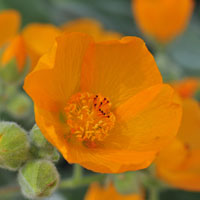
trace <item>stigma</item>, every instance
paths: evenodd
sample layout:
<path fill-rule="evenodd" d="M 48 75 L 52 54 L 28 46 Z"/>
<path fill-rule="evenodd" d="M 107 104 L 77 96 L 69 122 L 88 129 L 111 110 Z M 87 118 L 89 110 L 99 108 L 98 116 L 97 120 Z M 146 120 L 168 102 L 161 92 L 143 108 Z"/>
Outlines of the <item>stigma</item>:
<path fill-rule="evenodd" d="M 114 126 L 115 122 L 115 118 L 114 114 L 110 111 L 111 109 L 111 105 L 110 100 L 106 98 L 99 94 L 93 94 L 85 92 L 86 93 L 78 93 L 72 96 L 67 103 L 66 107 L 65 105 L 65 110 L 67 121 L 68 126 L 69 126 L 71 131 L 71 135 L 77 136 L 78 140 L 88 143 L 93 144 L 96 142 L 102 141 L 107 137 Z"/>

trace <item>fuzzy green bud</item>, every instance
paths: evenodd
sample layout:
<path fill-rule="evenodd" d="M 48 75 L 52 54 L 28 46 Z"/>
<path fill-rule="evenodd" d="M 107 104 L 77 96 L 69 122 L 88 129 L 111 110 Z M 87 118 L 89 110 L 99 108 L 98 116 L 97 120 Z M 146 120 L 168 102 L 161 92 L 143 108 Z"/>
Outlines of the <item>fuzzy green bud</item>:
<path fill-rule="evenodd" d="M 13 122 L 0 122 L 0 167 L 12 170 L 16 170 L 28 159 L 29 151 L 29 143 L 28 138 L 26 132 L 15 123 Z"/>
<path fill-rule="evenodd" d="M 55 147 L 52 146 L 46 139 L 41 132 L 38 126 L 36 125 L 35 124 L 30 132 L 30 137 L 32 145 L 31 151 L 36 158 L 42 158 L 50 160 L 55 162 L 59 160 L 59 154 Z"/>
<path fill-rule="evenodd" d="M 22 93 L 18 93 L 9 100 L 6 105 L 6 109 L 10 115 L 11 115 L 16 118 L 23 118 L 27 116 L 30 114 L 32 106 L 32 102 L 28 96 L 26 94 Z"/>
<path fill-rule="evenodd" d="M 44 160 L 33 160 L 28 162 L 21 168 L 19 172 L 18 179 L 22 192 L 25 196 L 31 199 L 42 198 L 50 196 L 55 190 L 56 189 L 59 182 L 59 175 L 55 166 L 50 161 Z"/>

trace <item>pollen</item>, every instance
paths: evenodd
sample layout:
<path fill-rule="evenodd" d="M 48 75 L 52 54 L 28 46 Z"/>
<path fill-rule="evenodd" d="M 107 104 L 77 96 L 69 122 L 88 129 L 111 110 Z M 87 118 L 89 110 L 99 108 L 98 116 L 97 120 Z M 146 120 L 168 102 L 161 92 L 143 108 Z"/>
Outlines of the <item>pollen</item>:
<path fill-rule="evenodd" d="M 67 119 L 67 123 L 69 126 L 71 130 L 71 134 L 76 136 L 80 141 L 92 143 L 95 142 L 103 141 L 108 135 L 111 130 L 114 126 L 115 122 L 115 118 L 114 114 L 110 111 L 111 109 L 111 104 L 109 100 L 101 95 L 97 95 L 89 93 L 78 93 L 74 95 L 73 95 L 68 102 L 65 108 L 65 111 Z"/>

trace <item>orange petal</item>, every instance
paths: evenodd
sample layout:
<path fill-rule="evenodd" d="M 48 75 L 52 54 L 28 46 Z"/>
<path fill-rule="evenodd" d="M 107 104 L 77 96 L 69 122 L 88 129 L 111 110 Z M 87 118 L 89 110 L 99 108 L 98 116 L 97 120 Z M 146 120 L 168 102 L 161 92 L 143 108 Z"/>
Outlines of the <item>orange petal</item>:
<path fill-rule="evenodd" d="M 165 181 L 174 186 L 182 189 L 189 190 L 200 191 L 200 161 L 199 157 L 200 153 L 200 135 L 199 137 L 200 129 L 200 109 L 198 104 L 195 100 L 189 99 L 185 99 L 187 100 L 183 100 L 183 116 L 181 124 L 176 141 L 161 152 L 156 162 L 158 176 Z"/>
<path fill-rule="evenodd" d="M 101 93 L 104 96 L 109 98 L 114 108 L 145 88 L 150 87 L 157 84 L 162 83 L 162 78 L 154 60 L 151 54 L 147 49 L 144 42 L 140 39 L 135 37 L 125 37 L 121 40 L 119 40 L 97 43 L 95 47 L 91 47 L 86 55 L 82 69 L 81 83 L 81 87 L 83 91 L 90 91 L 95 94 Z"/>
<path fill-rule="evenodd" d="M 179 172 L 185 163 L 186 165 L 185 161 L 188 161 L 188 157 L 190 153 L 186 145 L 180 141 L 180 140 L 176 139 L 160 152 L 159 155 L 156 160 L 156 164 L 158 168 L 165 168 L 169 170 L 174 170 L 175 173 Z M 172 157 L 171 155 L 173 155 L 173 159 Z"/>
<path fill-rule="evenodd" d="M 65 123 L 63 123 L 60 119 L 59 121 L 60 115 L 59 111 L 47 111 L 43 109 L 38 107 L 35 104 L 34 108 L 35 114 L 35 118 L 36 122 L 40 129 L 43 134 L 48 141 L 53 145 L 61 152 L 64 154 L 67 154 L 67 144 L 65 134 L 69 132 L 68 128 Z"/>
<path fill-rule="evenodd" d="M 162 85 L 154 86 L 144 91 L 133 97 L 123 104 L 116 109 L 115 114 L 119 121 L 121 129 L 120 135 L 114 134 L 109 138 L 110 143 L 120 143 L 122 149 L 123 148 L 130 149 L 138 151 L 158 151 L 171 141 L 177 134 L 180 123 L 181 118 L 182 110 L 179 99 L 176 97 L 174 90 L 169 86 L 164 84 Z M 123 142 L 123 138 L 126 138 L 126 142 Z"/>
<path fill-rule="evenodd" d="M 123 149 L 119 150 L 121 149 L 105 148 L 94 148 L 94 149 L 86 147 L 81 144 L 77 144 L 70 142 L 68 146 L 67 154 L 62 152 L 61 152 L 65 159 L 70 163 L 78 163 L 84 167 L 95 172 L 104 173 L 122 173 L 128 171 L 133 171 L 146 168 L 147 167 L 151 164 L 154 159 L 156 155 L 156 152 L 152 151 L 134 151 Z"/>
<path fill-rule="evenodd" d="M 98 184 L 98 183 L 95 182 L 91 184 L 88 191 L 87 192 L 85 197 L 84 200 L 112 200 L 110 199 L 119 200 L 142 200 L 143 198 L 138 194 L 129 194 L 123 195 L 117 192 L 113 184 L 109 184 L 107 187 L 103 187 Z"/>
<path fill-rule="evenodd" d="M 4 52 L 3 53 L 1 60 L 2 65 L 6 65 L 11 59 L 15 58 L 17 62 L 17 66 L 19 70 L 19 71 L 23 71 L 22 70 L 25 65 L 26 58 L 27 54 L 26 55 L 26 50 L 23 38 L 19 35 L 20 36 L 16 36 L 6 48 Z"/>
<path fill-rule="evenodd" d="M 71 21 L 67 23 L 62 26 L 62 29 L 67 32 L 80 32 L 88 34 L 92 36 L 95 40 L 96 41 L 104 41 L 114 39 L 120 39 L 121 37 L 122 36 L 118 33 L 103 30 L 102 25 L 97 21 L 93 19 L 89 19 L 85 18 L 86 19 L 80 19 L 72 21 Z"/>
<path fill-rule="evenodd" d="M 144 33 L 153 37 L 159 41 L 163 43 L 169 42 L 171 40 L 179 34 L 185 29 L 192 14 L 193 9 L 194 5 L 194 1 L 192 0 L 156 0 L 152 1 L 146 0 L 132 0 L 133 2 L 133 13 L 135 17 L 135 19 L 141 29 Z"/>
<path fill-rule="evenodd" d="M 183 116 L 181 124 L 179 131 L 178 136 L 179 139 L 186 144 L 187 144 L 190 149 L 200 149 L 200 110 L 199 103 L 196 101 L 192 99 L 187 99 L 183 101 Z"/>
<path fill-rule="evenodd" d="M 13 10 L 7 10 L 0 13 L 0 25 L 1 29 L 0 38 L 0 47 L 10 40 L 11 39 L 16 35 L 20 27 L 21 18 L 19 13 L 17 11 Z"/>
<path fill-rule="evenodd" d="M 67 101 L 70 96 L 79 89 L 81 68 L 83 57 L 88 46 L 92 44 L 92 40 L 90 37 L 80 33 L 75 34 L 64 34 L 57 38 L 57 43 L 50 52 L 41 57 L 35 70 L 28 75 L 25 80 L 24 88 L 26 91 L 36 104 L 43 108 L 54 110 L 62 107 Z"/>
<path fill-rule="evenodd" d="M 22 33 L 27 47 L 28 52 L 32 62 L 32 67 L 35 67 L 40 57 L 50 49 L 53 45 L 55 41 L 55 38 L 61 34 L 61 32 L 59 29 L 52 25 L 48 24 L 42 24 L 34 23 L 25 27 Z"/>
<path fill-rule="evenodd" d="M 157 174 L 160 178 L 164 180 L 171 185 L 178 188 L 191 191 L 200 191 L 200 174 L 195 172 L 185 171 L 175 172 L 174 174 L 174 171 L 169 171 L 165 168 L 158 168 L 157 170 Z"/>

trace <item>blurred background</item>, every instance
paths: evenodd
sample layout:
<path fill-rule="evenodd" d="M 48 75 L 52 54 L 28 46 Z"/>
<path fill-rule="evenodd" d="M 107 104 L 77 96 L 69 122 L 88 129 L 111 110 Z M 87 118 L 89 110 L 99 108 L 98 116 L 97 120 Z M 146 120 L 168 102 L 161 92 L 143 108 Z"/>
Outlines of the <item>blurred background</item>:
<path fill-rule="evenodd" d="M 138 36 L 144 39 L 148 47 L 153 54 L 155 53 L 155 47 L 147 41 L 146 37 L 140 31 L 134 19 L 131 8 L 131 0 L 83 0 L 0 0 L 0 10 L 8 9 L 12 8 L 18 10 L 22 16 L 22 28 L 26 25 L 33 22 L 50 23 L 59 26 L 74 19 L 86 17 L 95 19 L 102 23 L 105 29 L 115 31 L 127 36 Z M 173 65 L 179 66 L 178 71 L 179 75 L 181 72 L 181 77 L 196 76 L 200 76 L 200 0 L 196 0 L 195 10 L 189 25 L 183 34 L 176 38 L 172 43 L 168 45 L 166 51 Z M 200 200 L 200 193 L 183 191 L 174 189 L 162 191 L 160 198 L 162 200 Z M 75 190 L 56 191 L 55 195 L 47 199 L 54 200 L 82 200 L 87 188 L 83 187 Z M 6 171 L 0 168 L 0 185 L 4 186 L 11 183 L 14 185 L 16 179 L 16 175 L 14 172 Z M 72 170 L 71 166 L 67 164 L 68 163 L 61 158 L 57 166 L 62 177 L 67 177 L 71 176 Z M 34 117 L 27 122 L 23 120 L 16 121 L 29 131 L 34 123 Z M 1 198 L 1 192 L 6 192 L 11 194 L 16 191 L 14 187 L 8 189 L 8 191 L 0 189 L 0 200 L 6 200 L 5 197 Z M 170 78 L 170 73 L 160 65 L 160 69 L 166 79 Z M 22 200 L 24 199 L 20 194 L 15 197 L 7 197 L 7 199 L 18 200 Z M 7 120 L 14 120 L 4 114 L 0 119 Z M 175 67 L 172 73 L 176 73 L 176 67 Z M 84 173 L 92 173 L 86 171 Z"/>

